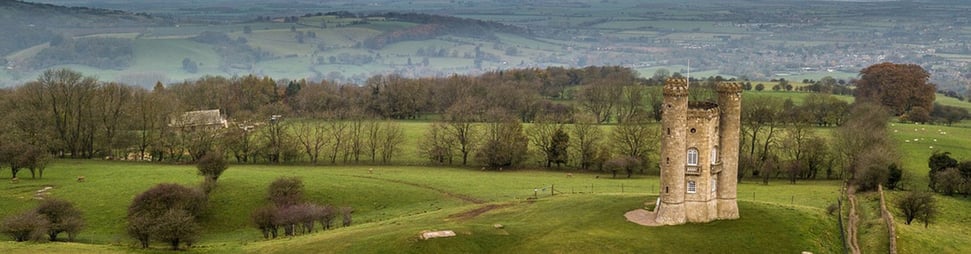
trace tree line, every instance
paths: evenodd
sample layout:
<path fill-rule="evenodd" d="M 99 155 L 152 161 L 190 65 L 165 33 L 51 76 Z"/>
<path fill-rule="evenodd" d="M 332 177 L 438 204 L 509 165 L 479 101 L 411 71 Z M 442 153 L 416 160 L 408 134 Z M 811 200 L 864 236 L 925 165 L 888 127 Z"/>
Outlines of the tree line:
<path fill-rule="evenodd" d="M 80 158 L 119 158 L 164 161 L 194 161 L 211 151 L 221 152 L 238 163 L 269 162 L 389 163 L 400 153 L 405 134 L 395 119 L 431 119 L 434 123 L 422 136 L 419 153 L 432 164 L 480 165 L 495 168 L 518 166 L 532 159 L 541 165 L 627 172 L 656 168 L 650 161 L 651 141 L 650 121 L 660 121 L 660 85 L 665 78 L 681 76 L 660 71 L 650 78 L 641 78 L 629 68 L 604 66 L 573 69 L 555 67 L 497 71 L 477 76 L 456 75 L 432 78 L 405 78 L 393 75 L 373 76 L 363 85 L 273 79 L 251 75 L 230 78 L 214 76 L 165 85 L 158 82 L 151 90 L 113 82 L 102 82 L 69 69 L 49 70 L 22 86 L 0 90 L 0 102 L 5 132 L 0 138 L 0 151 L 37 151 L 29 153 L 0 153 L 2 162 L 9 163 L 15 174 L 21 168 L 42 170 L 48 156 Z M 798 105 L 790 99 L 755 96 L 743 100 L 741 161 L 743 168 L 740 177 L 751 176 L 813 179 L 823 174 L 829 178 L 841 177 L 832 142 L 813 133 L 813 126 L 844 126 L 850 114 L 850 104 L 827 93 L 811 93 Z M 230 120 L 227 128 L 198 128 L 178 122 L 184 112 L 216 108 Z M 693 79 L 692 100 L 712 100 L 712 87 L 724 78 Z M 957 111 L 952 107 L 934 106 L 932 112 Z M 645 140 L 646 145 L 624 140 Z M 951 123 L 967 116 L 953 117 Z"/>

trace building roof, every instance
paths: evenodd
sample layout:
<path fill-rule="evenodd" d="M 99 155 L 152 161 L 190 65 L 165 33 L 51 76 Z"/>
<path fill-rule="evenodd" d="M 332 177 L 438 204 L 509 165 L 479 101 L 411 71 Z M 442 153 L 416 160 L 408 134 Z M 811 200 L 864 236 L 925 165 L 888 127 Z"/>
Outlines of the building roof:
<path fill-rule="evenodd" d="M 211 110 L 207 110 L 191 111 L 185 112 L 181 115 L 173 119 L 169 126 L 189 127 L 208 126 L 220 126 L 224 128 L 228 125 L 227 121 L 220 113 L 220 109 L 213 109 Z"/>

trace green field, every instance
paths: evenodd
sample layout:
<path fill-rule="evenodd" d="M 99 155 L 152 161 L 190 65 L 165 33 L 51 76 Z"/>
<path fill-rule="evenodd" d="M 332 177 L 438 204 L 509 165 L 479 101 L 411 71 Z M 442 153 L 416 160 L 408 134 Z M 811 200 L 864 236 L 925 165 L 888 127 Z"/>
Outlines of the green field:
<path fill-rule="evenodd" d="M 834 219 L 822 210 L 837 196 L 838 182 L 760 185 L 743 183 L 739 189 L 743 219 L 674 227 L 647 228 L 626 222 L 622 214 L 653 200 L 658 178 L 653 176 L 630 179 L 608 179 L 606 174 L 579 174 L 566 178 L 563 173 L 542 171 L 483 171 L 466 169 L 399 166 L 370 167 L 360 166 L 330 166 L 326 167 L 233 165 L 220 179 L 219 186 L 210 198 L 210 212 L 203 219 L 203 236 L 193 250 L 208 252 L 346 252 L 363 253 L 460 251 L 465 252 L 504 252 L 513 251 L 531 253 L 568 252 L 624 252 L 636 250 L 709 252 L 714 250 L 736 252 L 761 252 L 767 250 L 790 252 L 809 250 L 819 253 L 835 252 L 840 245 Z M 33 207 L 37 202 L 31 199 L 34 191 L 47 186 L 53 186 L 52 196 L 72 201 L 83 211 L 89 226 L 78 237 L 79 244 L 44 244 L 0 242 L 0 253 L 56 252 L 102 252 L 131 251 L 132 241 L 123 234 L 125 210 L 132 197 L 157 183 L 170 182 L 193 185 L 201 180 L 190 166 L 94 161 L 57 160 L 48 168 L 44 179 L 25 179 L 17 184 L 6 183 L 0 190 L 0 216 L 6 216 Z M 249 226 L 249 212 L 264 202 L 266 185 L 278 176 L 299 176 L 304 180 L 308 198 L 316 202 L 355 207 L 355 226 L 279 240 L 263 241 L 257 230 Z M 453 229 L 460 235 L 454 238 L 417 241 L 418 231 Z M 457 215 L 493 204 L 498 208 L 475 216 Z M 544 189 L 535 202 L 526 202 L 536 188 Z M 74 182 L 76 175 L 86 175 L 87 183 Z M 492 229 L 494 222 L 506 225 L 505 230 Z M 685 245 L 676 249 L 666 245 L 677 241 Z M 546 193 L 552 184 L 556 196 Z M 710 241 L 714 237 L 725 241 Z"/>

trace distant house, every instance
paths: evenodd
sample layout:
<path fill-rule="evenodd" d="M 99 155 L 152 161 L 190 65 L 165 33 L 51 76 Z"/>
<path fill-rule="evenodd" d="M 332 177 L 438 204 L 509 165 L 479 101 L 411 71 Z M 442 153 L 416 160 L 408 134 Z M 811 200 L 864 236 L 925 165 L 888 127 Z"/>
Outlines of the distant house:
<path fill-rule="evenodd" d="M 228 128 L 228 121 L 224 116 L 220 114 L 220 110 L 216 109 L 211 110 L 207 110 L 191 111 L 185 112 L 178 116 L 172 119 L 169 125 L 170 127 L 181 128 L 184 130 L 198 130 L 203 129 L 210 130 Z"/>

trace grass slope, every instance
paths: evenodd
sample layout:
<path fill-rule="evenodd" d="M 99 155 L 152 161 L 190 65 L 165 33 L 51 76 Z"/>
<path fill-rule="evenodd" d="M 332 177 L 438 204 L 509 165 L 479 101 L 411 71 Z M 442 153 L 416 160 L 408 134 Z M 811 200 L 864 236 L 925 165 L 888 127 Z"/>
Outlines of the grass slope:
<path fill-rule="evenodd" d="M 822 208 L 830 198 L 789 198 L 806 192 L 814 196 L 833 196 L 837 185 L 830 182 L 810 182 L 798 184 L 742 185 L 739 193 L 756 193 L 755 201 L 740 194 L 743 219 L 677 227 L 645 228 L 624 221 L 622 214 L 652 199 L 658 178 L 608 179 L 603 175 L 581 174 L 566 178 L 563 173 L 540 171 L 482 171 L 465 169 L 410 166 L 373 167 L 374 173 L 368 173 L 369 166 L 283 166 L 233 165 L 220 179 L 219 186 L 210 198 L 210 212 L 202 221 L 203 235 L 192 251 L 211 252 L 277 252 L 288 251 L 311 252 L 440 252 L 446 250 L 468 252 L 560 252 L 593 251 L 625 252 L 645 249 L 661 252 L 678 251 L 665 244 L 684 241 L 687 249 L 697 252 L 728 250 L 735 252 L 755 252 L 759 250 L 832 252 L 839 244 L 834 218 L 825 216 Z M 34 207 L 33 192 L 46 186 L 52 186 L 51 196 L 74 202 L 83 212 L 89 227 L 79 235 L 78 243 L 31 244 L 0 242 L 0 252 L 89 252 L 127 252 L 132 244 L 123 231 L 126 207 L 134 196 L 157 183 L 168 182 L 195 185 L 201 180 L 192 166 L 95 161 L 59 160 L 50 165 L 43 179 L 29 179 L 29 174 L 20 175 L 23 180 L 17 184 L 5 183 L 0 189 L 0 216 L 7 216 Z M 355 207 L 354 226 L 287 239 L 265 241 L 249 224 L 249 212 L 264 203 L 266 185 L 279 176 L 298 176 L 304 180 L 309 201 Z M 459 232 L 460 237 L 417 242 L 418 231 L 450 228 Z M 533 195 L 533 189 L 547 187 L 554 184 L 558 195 L 552 196 L 542 190 L 536 203 L 526 203 L 525 198 Z M 491 205 L 499 207 L 476 216 L 468 211 Z M 493 222 L 507 225 L 505 230 L 492 229 Z M 77 175 L 86 175 L 87 183 L 74 182 Z M 9 172 L 1 172 L 0 178 L 9 178 Z"/>

